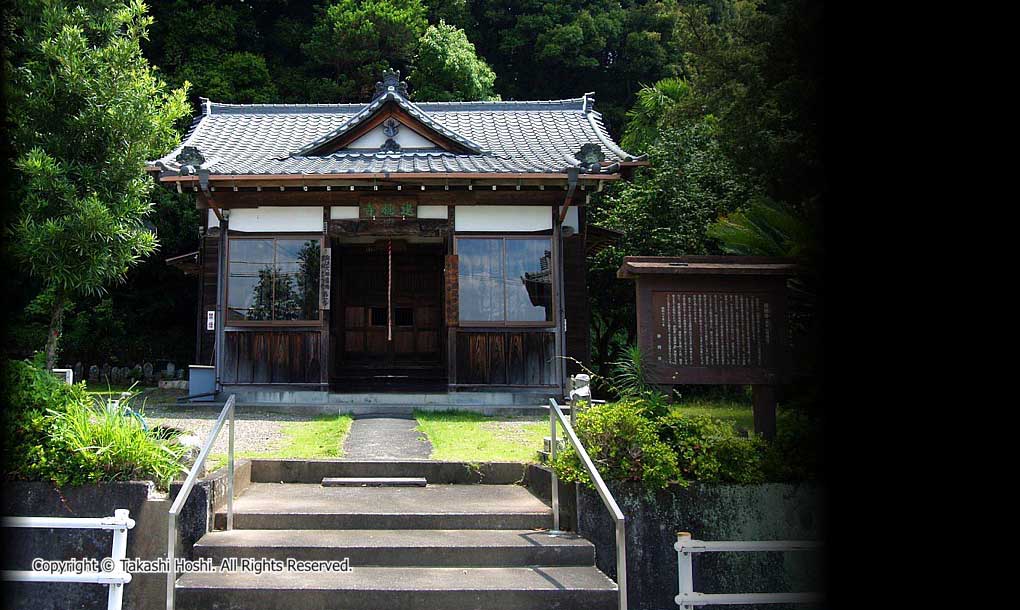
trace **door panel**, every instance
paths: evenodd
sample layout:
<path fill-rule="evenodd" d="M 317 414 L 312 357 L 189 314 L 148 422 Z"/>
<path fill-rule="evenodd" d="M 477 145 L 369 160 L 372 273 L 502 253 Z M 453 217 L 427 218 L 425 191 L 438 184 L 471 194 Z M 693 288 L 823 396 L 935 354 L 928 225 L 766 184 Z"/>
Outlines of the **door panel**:
<path fill-rule="evenodd" d="M 388 261 L 385 242 L 364 246 L 345 246 L 333 249 L 341 255 L 334 258 L 341 268 L 338 296 L 344 312 L 342 329 L 336 329 L 337 334 L 344 337 L 338 360 L 338 366 L 370 365 L 384 367 L 438 365 L 442 359 L 439 339 L 441 323 L 444 252 L 442 244 L 414 245 L 399 244 L 394 241 L 391 305 L 387 310 Z M 392 318 L 392 338 L 387 337 L 388 324 Z"/>

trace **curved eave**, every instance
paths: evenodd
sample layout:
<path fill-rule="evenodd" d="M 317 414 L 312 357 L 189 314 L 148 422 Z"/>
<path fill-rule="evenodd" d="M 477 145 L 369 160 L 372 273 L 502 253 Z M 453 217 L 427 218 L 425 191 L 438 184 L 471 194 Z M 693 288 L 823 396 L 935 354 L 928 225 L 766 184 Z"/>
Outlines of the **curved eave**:
<path fill-rule="evenodd" d="M 565 181 L 569 178 L 567 173 L 484 173 L 445 173 L 425 172 L 421 173 L 382 172 L 376 173 L 341 174 L 259 174 L 233 175 L 225 174 L 209 176 L 209 183 L 224 183 L 229 184 L 262 181 L 263 182 L 290 183 L 294 186 L 325 184 L 335 182 L 349 182 L 383 180 L 411 180 L 443 183 L 448 180 L 534 180 Z M 199 177 L 195 175 L 179 176 L 173 174 L 159 177 L 161 183 L 199 183 Z M 623 178 L 619 172 L 606 174 L 580 174 L 577 179 L 597 181 L 617 180 Z"/>

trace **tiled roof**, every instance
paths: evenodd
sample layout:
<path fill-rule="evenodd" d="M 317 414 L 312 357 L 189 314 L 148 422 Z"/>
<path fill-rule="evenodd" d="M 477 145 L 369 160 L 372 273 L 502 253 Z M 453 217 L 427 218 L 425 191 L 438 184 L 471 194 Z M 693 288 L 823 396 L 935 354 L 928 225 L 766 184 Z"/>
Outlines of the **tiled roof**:
<path fill-rule="evenodd" d="M 444 102 L 414 104 L 392 90 L 367 104 L 246 105 L 224 104 L 204 101 L 203 110 L 178 148 L 153 163 L 166 175 L 178 175 L 181 166 L 175 159 L 185 146 L 197 148 L 206 161 L 200 166 L 212 175 L 268 175 L 275 174 L 316 175 L 375 173 L 561 173 L 580 164 L 574 156 L 584 144 L 598 144 L 609 163 L 635 159 L 614 144 L 604 126 L 600 114 L 592 109 L 593 97 L 548 101 Z M 405 150 L 400 152 L 338 151 L 323 155 L 308 154 L 361 123 L 392 98 L 425 125 L 473 153 L 463 154 L 441 151 Z"/>

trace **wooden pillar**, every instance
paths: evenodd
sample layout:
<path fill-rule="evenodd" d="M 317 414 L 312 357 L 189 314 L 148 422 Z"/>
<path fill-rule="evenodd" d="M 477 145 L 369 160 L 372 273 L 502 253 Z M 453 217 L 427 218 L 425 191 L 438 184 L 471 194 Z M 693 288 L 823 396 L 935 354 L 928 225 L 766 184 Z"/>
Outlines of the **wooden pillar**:
<path fill-rule="evenodd" d="M 753 414 L 753 424 L 756 433 L 769 440 L 773 439 L 776 434 L 776 410 L 777 406 L 776 389 L 774 385 L 752 385 Z"/>

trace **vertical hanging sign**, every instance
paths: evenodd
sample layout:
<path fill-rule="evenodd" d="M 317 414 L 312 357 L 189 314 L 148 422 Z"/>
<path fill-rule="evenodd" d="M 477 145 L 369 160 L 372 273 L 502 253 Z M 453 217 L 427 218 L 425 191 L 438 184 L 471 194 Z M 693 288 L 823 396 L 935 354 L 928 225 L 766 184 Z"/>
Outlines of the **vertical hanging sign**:
<path fill-rule="evenodd" d="M 388 318 L 387 331 L 388 341 L 392 341 L 392 314 L 393 310 L 392 305 L 392 240 L 388 240 L 388 274 L 387 297 L 387 314 Z"/>
<path fill-rule="evenodd" d="M 321 250 L 320 263 L 320 285 L 319 289 L 320 299 L 320 306 L 322 310 L 330 310 L 331 282 L 331 248 L 325 248 Z"/>

